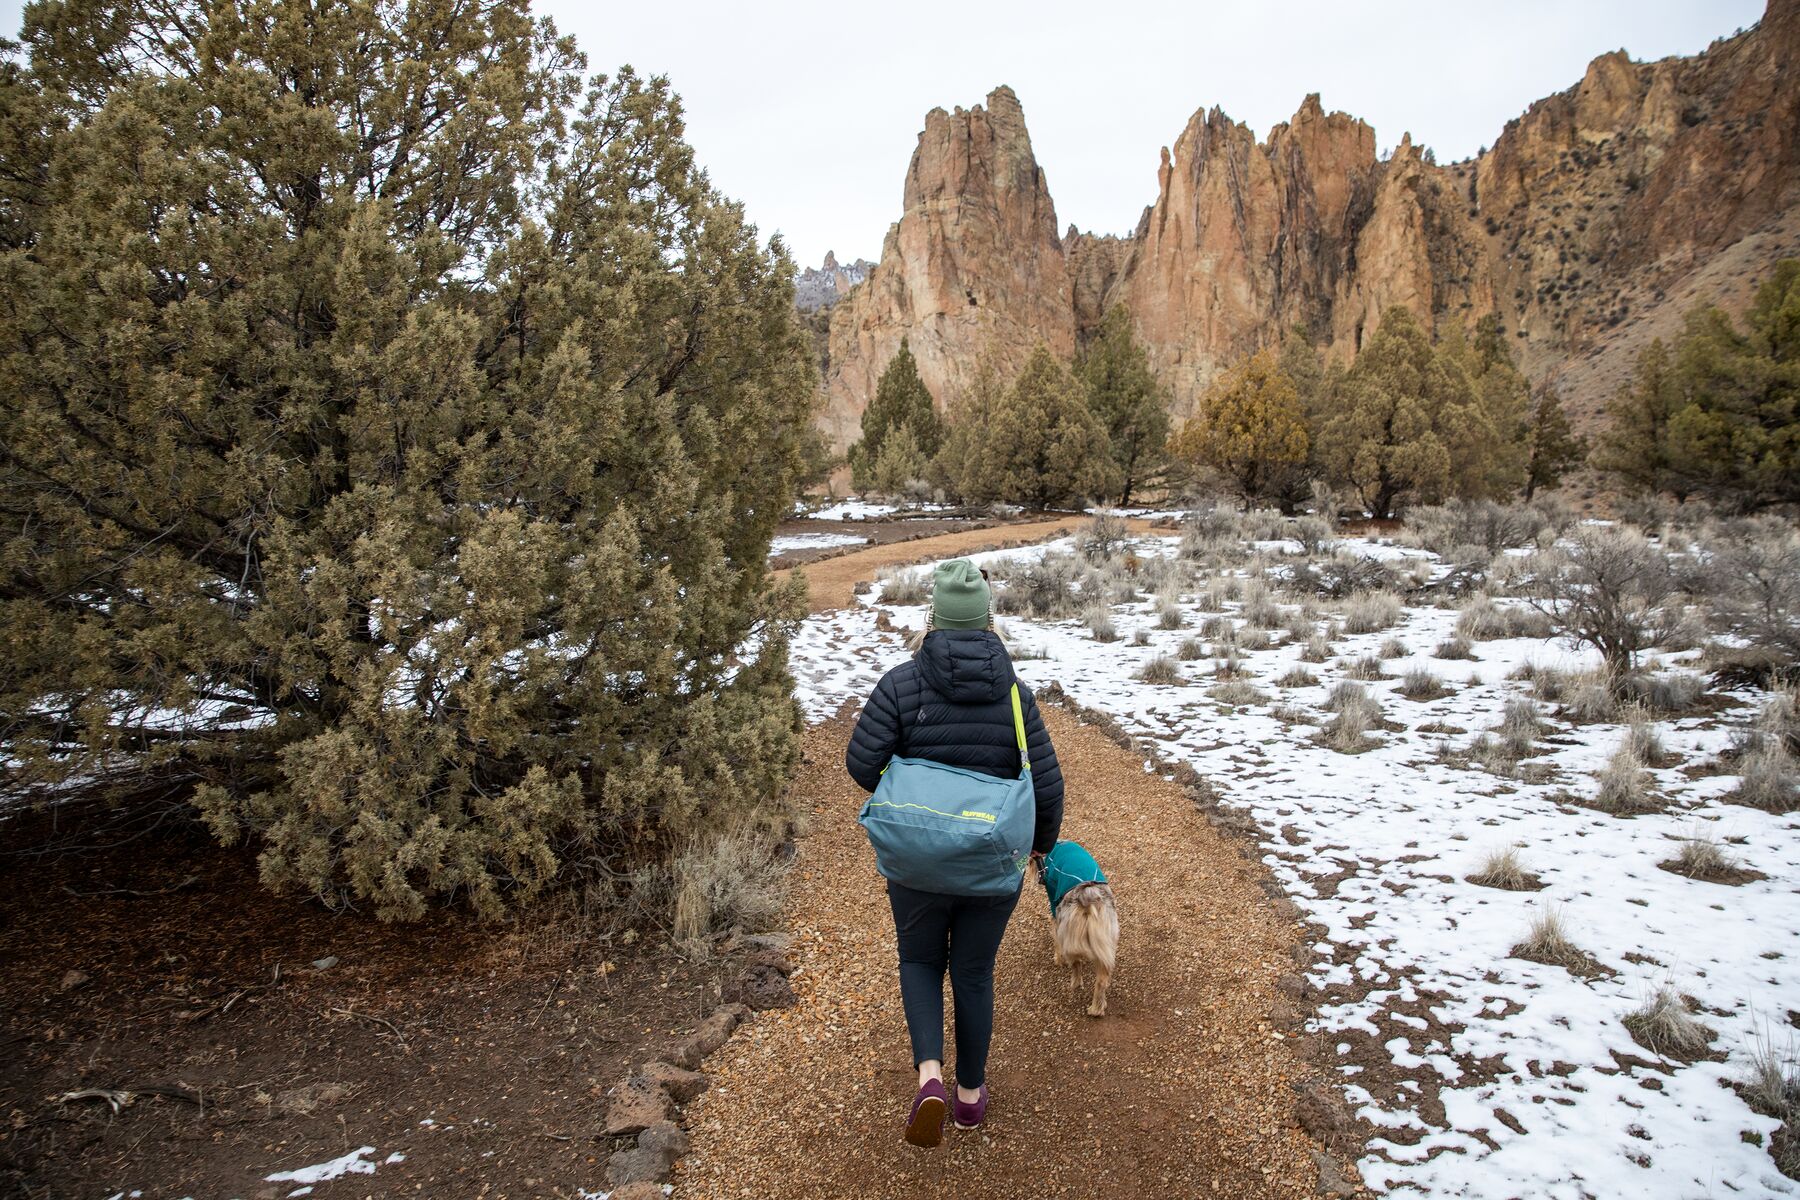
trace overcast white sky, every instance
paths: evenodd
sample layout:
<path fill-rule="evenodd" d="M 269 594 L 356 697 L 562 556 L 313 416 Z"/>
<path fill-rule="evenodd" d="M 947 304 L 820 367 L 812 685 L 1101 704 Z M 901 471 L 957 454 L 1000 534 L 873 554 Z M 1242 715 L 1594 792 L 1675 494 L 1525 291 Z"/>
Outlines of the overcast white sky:
<path fill-rule="evenodd" d="M 1639 60 L 1695 52 L 1761 17 L 1762 0 L 1512 0 L 1504 4 L 1443 0 L 1292 0 L 1279 4 L 1209 0 L 924 4 L 815 0 L 594 3 L 589 0 L 538 0 L 537 7 L 575 37 L 597 71 L 628 62 L 644 73 L 666 73 L 686 102 L 690 139 L 718 186 L 743 202 L 763 233 L 781 232 L 801 265 L 816 264 L 830 248 L 843 260 L 877 256 L 886 227 L 899 217 L 905 169 L 929 108 L 973 107 L 998 84 L 1010 84 L 1019 96 L 1063 227 L 1127 233 L 1154 196 L 1158 148 L 1173 142 L 1195 109 L 1216 104 L 1261 135 L 1294 113 L 1306 92 L 1371 123 L 1384 150 L 1408 131 L 1446 162 L 1474 154 L 1534 100 L 1577 82 L 1591 57 L 1622 46 Z M 19 29 L 20 0 L 0 0 L 0 29 Z"/>

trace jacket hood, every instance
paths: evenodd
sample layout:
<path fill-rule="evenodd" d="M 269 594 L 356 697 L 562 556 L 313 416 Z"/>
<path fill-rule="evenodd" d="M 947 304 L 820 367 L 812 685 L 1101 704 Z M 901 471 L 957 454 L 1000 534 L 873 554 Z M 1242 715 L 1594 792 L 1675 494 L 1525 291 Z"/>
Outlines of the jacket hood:
<path fill-rule="evenodd" d="M 990 703 L 1001 698 L 1015 681 L 1016 676 L 1009 655 L 998 637 L 990 630 L 933 630 L 926 635 L 916 655 L 921 673 L 928 684 L 941 695 L 954 703 Z"/>

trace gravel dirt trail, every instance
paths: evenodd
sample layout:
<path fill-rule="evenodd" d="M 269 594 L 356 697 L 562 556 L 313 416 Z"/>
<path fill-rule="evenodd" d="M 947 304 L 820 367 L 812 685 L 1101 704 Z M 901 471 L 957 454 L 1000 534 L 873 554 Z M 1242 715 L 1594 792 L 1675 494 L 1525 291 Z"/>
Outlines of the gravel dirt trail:
<path fill-rule="evenodd" d="M 979 529 L 869 547 L 813 562 L 802 567 L 774 571 L 776 578 L 785 578 L 795 570 L 801 570 L 808 581 L 810 611 L 816 613 L 855 605 L 854 585 L 873 579 L 880 568 L 946 558 L 983 550 L 1029 545 L 1072 533 L 1088 519 L 1078 514 L 1056 520 L 1031 522 Z M 1127 523 L 1133 533 L 1150 532 L 1152 523 L 1141 518 L 1130 518 Z"/>
<path fill-rule="evenodd" d="M 904 1144 L 900 1130 L 915 1087 L 898 990 L 894 933 L 882 883 L 855 817 L 864 796 L 843 770 L 843 751 L 855 718 L 853 708 L 807 732 L 797 789 L 811 828 L 799 841 L 785 923 L 794 938 L 796 1008 L 761 1014 L 706 1063 L 713 1086 L 687 1110 L 693 1146 L 675 1175 L 677 1200 L 952 1196 L 965 1200 L 1134 1196 L 1308 1197 L 1320 1193 L 1319 1147 L 1301 1128 L 1290 1083 L 1307 1075 L 1298 1040 L 1269 1023 L 1300 929 L 1280 916 L 1259 885 L 1258 867 L 1208 822 L 1181 787 L 1147 771 L 1142 760 L 1057 705 L 1042 706 L 1068 782 L 1064 834 L 1090 847 L 1113 881 L 1123 927 L 1119 965 L 1103 1020 L 1085 1016 L 1086 995 L 1052 964 L 1047 902 L 1030 879 L 999 954 L 989 1117 L 982 1131 L 947 1130 L 944 1144 L 927 1151 Z M 942 558 L 946 547 L 920 542 L 886 549 Z"/>

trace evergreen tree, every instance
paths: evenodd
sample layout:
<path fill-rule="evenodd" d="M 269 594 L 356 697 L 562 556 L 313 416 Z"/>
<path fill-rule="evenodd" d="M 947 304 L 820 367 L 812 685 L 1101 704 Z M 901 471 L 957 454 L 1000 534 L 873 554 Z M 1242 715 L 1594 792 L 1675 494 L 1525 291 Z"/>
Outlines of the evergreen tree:
<path fill-rule="evenodd" d="M 990 348 L 978 359 L 969 388 L 954 403 L 943 446 L 931 464 L 931 477 L 949 492 L 967 503 L 988 503 L 998 498 L 997 480 L 988 463 L 993 423 L 1007 393 Z"/>
<path fill-rule="evenodd" d="M 1469 342 L 1458 325 L 1447 328 L 1436 346 L 1437 421 L 1451 459 L 1450 494 L 1468 498 L 1506 499 L 1516 494 L 1526 483 L 1530 395 L 1528 383 L 1514 365 L 1496 319 L 1491 314 L 1478 322 L 1476 338 Z"/>
<path fill-rule="evenodd" d="M 992 482 L 984 487 L 996 498 L 1043 508 L 1074 505 L 1117 488 L 1117 470 L 1111 457 L 1105 429 L 1089 407 L 1082 387 L 1041 342 L 988 422 L 988 445 L 976 454 L 968 469 L 985 475 Z"/>
<path fill-rule="evenodd" d="M 1320 456 L 1334 482 L 1354 490 L 1375 518 L 1392 518 L 1400 501 L 1432 502 L 1448 492 L 1451 458 L 1437 424 L 1444 394 L 1452 389 L 1445 363 L 1439 360 L 1426 333 L 1407 310 L 1396 305 L 1387 309 L 1338 389 L 1336 410 L 1320 430 Z"/>
<path fill-rule="evenodd" d="M 882 440 L 881 448 L 870 470 L 869 488 L 874 494 L 890 496 L 904 495 L 917 483 L 925 479 L 928 469 L 928 461 L 921 450 L 908 422 L 890 428 Z"/>
<path fill-rule="evenodd" d="M 1264 349 L 1225 374 L 1208 389 L 1195 416 L 1185 424 L 1174 445 L 1177 455 L 1218 471 L 1231 479 L 1247 506 L 1271 494 L 1284 473 L 1305 463 L 1309 444 L 1301 405 L 1294 384 L 1280 369 L 1275 351 Z"/>
<path fill-rule="evenodd" d="M 1669 352 L 1660 339 L 1655 339 L 1638 357 L 1632 381 L 1621 387 L 1607 407 L 1610 423 L 1595 452 L 1595 466 L 1618 477 L 1629 489 L 1652 492 L 1667 491 L 1684 500 L 1689 489 L 1687 481 L 1677 473 L 1670 455 L 1669 423 L 1682 402 Z"/>
<path fill-rule="evenodd" d="M 1527 439 L 1527 459 L 1524 497 L 1527 502 L 1533 499 L 1537 490 L 1556 486 L 1567 471 L 1580 463 L 1587 454 L 1586 441 L 1574 433 L 1563 408 L 1555 385 L 1547 380 L 1537 388 Z"/>
<path fill-rule="evenodd" d="M 1332 399 L 1341 369 L 1334 364 L 1328 369 L 1303 325 L 1295 324 L 1286 330 L 1280 347 L 1277 364 L 1280 373 L 1293 387 L 1307 438 L 1307 455 L 1303 462 L 1277 468 L 1272 478 L 1271 493 L 1285 513 L 1296 513 L 1311 498 L 1314 481 L 1324 479 L 1327 473 L 1320 457 L 1320 431 L 1332 408 Z"/>
<path fill-rule="evenodd" d="M 1779 262 L 1761 286 L 1744 318 L 1744 331 L 1722 310 L 1708 305 L 1690 314 L 1678 349 L 1676 374 L 1682 402 L 1668 422 L 1668 449 L 1675 471 L 1693 481 L 1695 490 L 1724 505 L 1741 508 L 1800 502 L 1800 259 Z"/>
<path fill-rule="evenodd" d="M 1117 303 L 1104 315 L 1100 328 L 1078 364 L 1077 374 L 1086 390 L 1088 402 L 1106 430 L 1118 479 L 1118 502 L 1128 506 L 1134 493 L 1161 468 L 1170 425 L 1166 398 L 1155 379 L 1142 346 L 1136 340 L 1128 308 Z"/>
<path fill-rule="evenodd" d="M 457 896 L 487 915 L 581 856 L 610 861 L 665 852 L 717 823 L 771 822 L 797 750 L 784 635 L 796 596 L 770 588 L 766 546 L 792 501 L 815 381 L 792 311 L 792 264 L 709 185 L 684 141 L 680 104 L 662 79 L 583 77 L 581 56 L 519 0 L 459 7 L 455 19 L 374 0 L 282 5 L 175 0 L 155 5 L 34 4 L 24 21 L 29 60 L 0 75 L 9 118 L 0 134 L 0 352 L 8 382 L 0 409 L 0 620 L 7 646 L 0 678 L 9 754 L 42 777 L 100 775 L 134 761 L 165 786 L 186 785 L 221 841 L 254 840 L 268 885 L 369 902 L 383 918 L 416 918 L 430 900 Z"/>
<path fill-rule="evenodd" d="M 860 489 L 872 486 L 872 472 L 888 433 L 901 425 L 910 425 L 919 450 L 928 458 L 937 453 L 943 441 L 943 424 L 935 409 L 931 395 L 918 374 L 916 361 L 904 337 L 899 349 L 884 370 L 875 395 L 862 415 L 861 425 L 862 437 L 850 453 L 854 485 Z"/>

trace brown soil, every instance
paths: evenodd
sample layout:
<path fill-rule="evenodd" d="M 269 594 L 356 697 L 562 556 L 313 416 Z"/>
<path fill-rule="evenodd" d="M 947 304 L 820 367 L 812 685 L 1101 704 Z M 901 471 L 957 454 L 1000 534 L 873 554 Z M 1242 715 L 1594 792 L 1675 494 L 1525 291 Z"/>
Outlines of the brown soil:
<path fill-rule="evenodd" d="M 823 612 L 855 605 L 855 585 L 873 579 L 879 569 L 987 550 L 1029 545 L 1074 533 L 1089 518 L 1075 513 L 1063 518 L 971 529 L 935 537 L 860 548 L 817 560 L 800 569 L 808 583 L 811 612 Z M 1133 533 L 1150 533 L 1155 527 L 1148 520 L 1133 518 L 1128 523 Z M 776 570 L 777 579 L 789 576 L 791 570 Z"/>
<path fill-rule="evenodd" d="M 715 1085 L 688 1110 L 695 1149 L 677 1172 L 677 1197 L 881 1197 L 950 1192 L 967 1200 L 983 1197 L 1136 1195 L 1311 1196 L 1320 1174 L 1290 1086 L 1308 1075 L 1294 1039 L 1271 1021 L 1300 931 L 1277 915 L 1258 885 L 1258 869 L 1209 824 L 1183 789 L 1151 773 L 1098 729 L 1048 704 L 1043 710 L 1069 785 L 1065 832 L 1091 849 L 1110 875 L 1122 919 L 1120 963 L 1105 1019 L 1085 1016 L 1086 999 L 1052 963 L 1047 906 L 1038 885 L 1029 882 L 999 955 L 989 1123 L 981 1132 L 948 1131 L 944 1146 L 925 1152 L 902 1143 L 900 1130 L 915 1087 L 897 984 L 891 915 L 865 839 L 854 818 L 863 796 L 839 765 L 852 722 L 849 714 L 808 731 L 800 800 L 815 830 L 801 841 L 787 914 L 795 937 L 797 1008 L 761 1017 L 708 1064 Z"/>
<path fill-rule="evenodd" d="M 609 1141 L 599 1136 L 605 1091 L 648 1046 L 694 1026 L 715 1005 L 728 963 L 692 964 L 661 948 L 655 931 L 624 947 L 553 904 L 540 905 L 515 926 L 480 926 L 460 914 L 438 913 L 417 926 L 383 926 L 364 914 L 333 915 L 314 904 L 272 896 L 258 885 L 251 855 L 220 850 L 182 820 L 111 850 L 54 845 L 49 816 L 10 821 L 0 873 L 0 1196 L 95 1198 L 140 1189 L 145 1197 L 285 1197 L 299 1185 L 266 1182 L 268 1174 L 323 1162 L 368 1144 L 378 1171 L 317 1185 L 313 1196 L 575 1196 L 579 1188 L 604 1189 Z M 136 1097 L 115 1115 L 102 1099 L 57 1100 L 86 1088 L 121 1089 Z M 81 834 L 85 842 L 113 841 L 98 821 Z"/>

